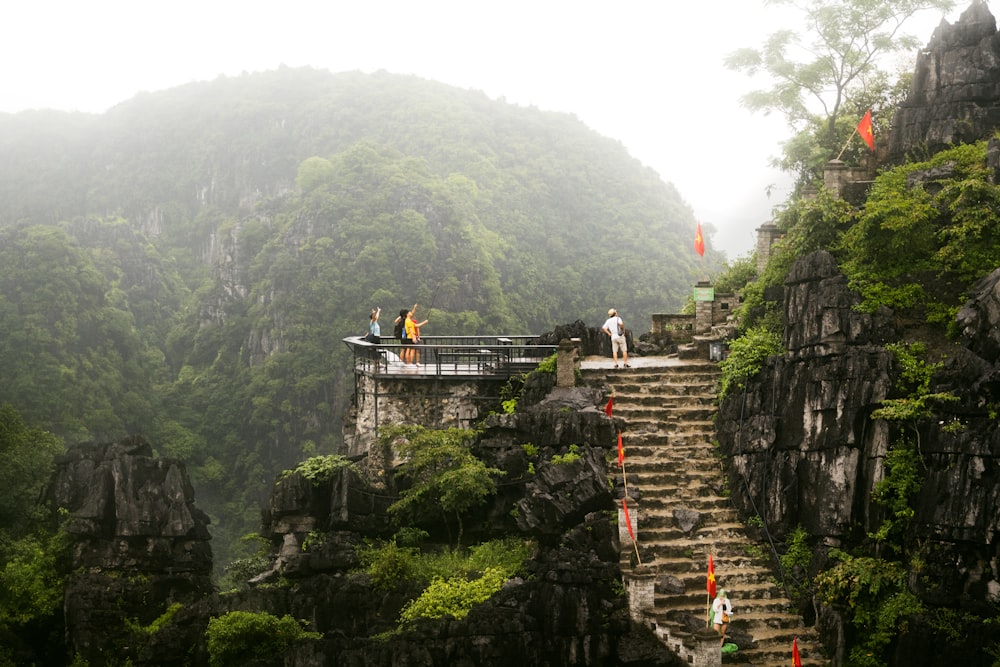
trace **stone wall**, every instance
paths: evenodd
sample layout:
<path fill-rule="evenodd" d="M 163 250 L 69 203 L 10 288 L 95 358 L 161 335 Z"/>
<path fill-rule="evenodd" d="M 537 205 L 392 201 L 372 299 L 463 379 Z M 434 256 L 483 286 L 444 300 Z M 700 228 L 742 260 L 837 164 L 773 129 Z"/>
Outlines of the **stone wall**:
<path fill-rule="evenodd" d="M 373 444 L 378 426 L 388 424 L 433 424 L 441 428 L 470 428 L 491 409 L 499 405 L 499 393 L 507 379 L 485 380 L 410 375 L 397 378 L 380 378 L 358 374 L 355 378 L 357 390 L 351 413 L 345 421 L 344 440 L 348 456 L 354 457 L 366 454 Z"/>

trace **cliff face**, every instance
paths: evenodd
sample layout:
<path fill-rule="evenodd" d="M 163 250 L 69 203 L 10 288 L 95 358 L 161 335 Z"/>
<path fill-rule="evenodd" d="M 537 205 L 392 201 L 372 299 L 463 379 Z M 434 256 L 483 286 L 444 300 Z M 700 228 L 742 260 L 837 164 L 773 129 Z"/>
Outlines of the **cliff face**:
<path fill-rule="evenodd" d="M 753 380 L 722 402 L 717 426 L 721 449 L 731 460 L 730 479 L 734 502 L 746 517 L 760 516 L 768 530 L 780 540 L 800 523 L 813 538 L 821 561 L 828 547 L 848 548 L 859 545 L 884 519 L 884 508 L 871 499 L 875 484 L 884 477 L 883 457 L 899 435 L 898 429 L 869 417 L 883 399 L 892 397 L 900 369 L 883 344 L 903 339 L 906 334 L 894 330 L 889 311 L 869 315 L 852 310 L 860 299 L 851 293 L 830 254 L 820 252 L 798 260 L 785 280 L 785 355 L 771 358 Z M 1000 270 L 980 284 L 958 318 L 968 344 L 945 349 L 944 365 L 935 377 L 931 392 L 950 392 L 960 400 L 935 407 L 935 418 L 917 423 L 923 483 L 910 503 L 915 512 L 908 526 L 908 539 L 924 569 L 913 576 L 910 586 L 926 604 L 988 613 L 1000 600 L 1000 547 L 996 539 L 1000 525 L 1000 433 L 995 416 L 1000 378 L 997 333 L 1000 329 Z M 917 629 L 899 640 L 900 651 L 922 656 L 922 660 L 908 663 L 899 651 L 900 664 L 942 664 L 934 660 L 971 651 L 980 665 L 986 640 L 981 636 L 958 645 L 927 645 L 929 633 Z"/>
<path fill-rule="evenodd" d="M 130 638 L 124 629 L 127 619 L 143 626 L 152 622 L 172 603 L 189 603 L 212 593 L 212 557 L 207 516 L 195 507 L 192 488 L 183 464 L 175 460 L 153 458 L 151 445 L 138 437 L 111 444 L 75 446 L 57 462 L 57 469 L 48 492 L 48 501 L 68 512 L 64 527 L 73 539 L 71 574 L 67 580 L 64 609 L 69 651 L 97 664 L 119 659 Z"/>
<path fill-rule="evenodd" d="M 920 157 L 932 154 L 953 144 L 970 143 L 991 137 L 1000 125 L 1000 37 L 997 33 L 996 21 L 985 2 L 975 0 L 954 25 L 943 21 L 933 34 L 925 50 L 919 54 L 911 88 L 906 99 L 895 112 L 886 161 L 900 164 L 908 154 Z"/>
<path fill-rule="evenodd" d="M 58 466 L 50 499 L 69 510 L 68 527 L 74 538 L 74 574 L 66 592 L 66 629 L 71 651 L 101 665 L 111 657 L 137 665 L 204 665 L 210 663 L 205 634 L 209 620 L 233 610 L 263 612 L 306 620 L 324 639 L 296 644 L 284 653 L 259 660 L 254 665 L 342 666 L 445 665 L 628 665 L 636 667 L 677 665 L 676 658 L 645 628 L 632 624 L 621 588 L 617 520 L 604 456 L 614 434 L 612 421 L 599 409 L 600 391 L 555 390 L 521 413 L 488 417 L 473 451 L 488 465 L 507 472 L 494 498 L 465 518 L 465 543 L 507 535 L 533 539 L 538 549 L 525 565 L 525 576 L 508 581 L 501 591 L 460 619 L 427 620 L 380 640 L 373 636 L 395 630 L 403 604 L 419 592 L 410 585 L 388 590 L 376 586 L 361 569 L 356 548 L 367 539 L 389 537 L 394 529 L 385 510 L 395 494 L 392 479 L 393 452 L 374 448 L 365 463 L 314 479 L 294 471 L 279 478 L 265 512 L 261 535 L 271 541 L 271 566 L 243 590 L 217 595 L 210 586 L 211 555 L 207 543 L 206 519 L 193 505 L 187 476 L 176 462 L 152 459 L 150 445 L 140 440 L 74 449 Z M 138 632 L 179 601 L 181 608 L 155 633 Z M 557 464 L 552 456 L 564 453 L 574 444 L 580 458 Z M 527 452 L 524 443 L 533 443 L 538 453 Z"/>

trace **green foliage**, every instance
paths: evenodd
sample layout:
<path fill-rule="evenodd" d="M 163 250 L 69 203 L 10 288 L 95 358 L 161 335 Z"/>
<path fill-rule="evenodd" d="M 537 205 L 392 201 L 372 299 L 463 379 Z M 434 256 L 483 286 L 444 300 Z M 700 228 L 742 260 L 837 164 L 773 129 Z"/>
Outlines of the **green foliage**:
<path fill-rule="evenodd" d="M 786 540 L 786 552 L 780 557 L 782 568 L 787 571 L 791 571 L 796 569 L 807 570 L 812 557 L 812 550 L 808 542 L 809 534 L 800 524 L 789 534 Z"/>
<path fill-rule="evenodd" d="M 173 618 L 184 606 L 180 603 L 173 603 L 156 619 L 148 625 L 143 626 L 134 620 L 126 620 L 125 626 L 129 631 L 139 635 L 150 636 L 154 635 L 172 622 Z"/>
<path fill-rule="evenodd" d="M 0 119 L 0 192 L 0 368 L 5 369 L 0 402 L 10 402 L 27 421 L 73 444 L 144 432 L 159 454 L 184 459 L 201 505 L 212 517 L 213 550 L 218 567 L 238 558 L 240 536 L 257 528 L 259 504 L 276 474 L 319 452 L 337 452 L 351 385 L 349 355 L 340 338 L 360 330 L 371 306 L 430 304 L 433 317 L 425 334 L 539 333 L 615 302 L 624 312 L 647 313 L 680 306 L 699 261 L 689 250 L 693 216 L 675 189 L 633 157 L 616 141 L 599 136 L 570 114 L 542 112 L 414 77 L 283 68 L 274 72 L 222 79 L 139 96 L 104 114 L 8 114 Z M 613 264 L 621 268 L 595 288 L 592 277 Z M 722 257 L 710 248 L 704 262 L 711 271 Z M 100 217 L 119 210 L 123 218 Z"/>
<path fill-rule="evenodd" d="M 539 450 L 538 446 L 531 443 L 523 443 L 521 446 L 523 450 L 528 457 L 534 457 L 538 455 Z"/>
<path fill-rule="evenodd" d="M 502 587 L 507 578 L 503 570 L 498 568 L 487 568 L 481 577 L 471 580 L 456 577 L 448 579 L 435 578 L 418 598 L 410 602 L 403 609 L 400 617 L 401 623 L 411 623 L 419 619 L 430 618 L 437 618 L 448 615 L 458 619 L 464 618 L 473 606 L 486 601 Z"/>
<path fill-rule="evenodd" d="M 363 569 L 368 575 L 373 585 L 378 589 L 391 590 L 400 586 L 403 582 L 415 578 L 416 559 L 420 551 L 413 547 L 400 547 L 394 539 L 380 544 L 369 543 L 356 549 Z"/>
<path fill-rule="evenodd" d="M 300 463 L 294 472 L 312 481 L 314 485 L 318 485 L 331 479 L 339 470 L 351 467 L 351 461 L 344 456 L 337 454 L 322 456 L 314 456 Z M 284 471 L 283 475 L 287 476 L 291 471 Z"/>
<path fill-rule="evenodd" d="M 901 27 L 917 9 L 930 8 L 950 9 L 954 3 L 950 0 L 808 0 L 802 3 L 791 0 L 771 0 L 769 4 L 793 6 L 800 13 L 803 28 L 797 30 L 781 28 L 768 35 L 760 48 L 741 48 L 727 56 L 725 66 L 751 75 L 766 74 L 770 89 L 751 91 L 741 101 L 750 111 L 781 112 L 793 127 L 800 128 L 814 122 L 815 126 L 785 147 L 791 157 L 785 161 L 805 167 L 800 174 L 807 179 L 812 166 L 838 156 L 838 147 L 847 136 L 843 117 L 850 112 L 856 124 L 865 108 L 878 107 L 879 99 L 891 86 L 876 64 L 892 53 L 913 51 L 920 45 L 915 38 L 902 32 Z"/>
<path fill-rule="evenodd" d="M 0 549 L 0 562 L 5 562 L 10 543 L 21 537 L 35 532 L 45 516 L 45 510 L 37 504 L 41 491 L 52 475 L 54 457 L 63 451 L 62 443 L 57 437 L 40 429 L 28 427 L 15 409 L 10 404 L 1 404 L 0 409 L 0 490 Z"/>
<path fill-rule="evenodd" d="M 1000 232 L 995 223 L 994 208 L 1000 201 L 1000 188 L 989 183 L 985 159 L 985 141 L 944 150 L 925 162 L 907 164 L 884 172 L 874 183 L 865 208 L 854 225 L 843 234 L 839 252 L 845 257 L 842 267 L 852 288 L 858 290 L 863 298 L 862 309 L 870 312 L 884 305 L 945 330 L 953 318 L 964 294 L 972 284 L 1000 264 Z M 929 182 L 911 186 L 908 179 L 913 172 L 934 173 Z"/>
<path fill-rule="evenodd" d="M 64 533 L 60 532 L 46 538 L 27 537 L 8 545 L 8 555 L 0 571 L 0 628 L 11 630 L 33 622 L 44 621 L 61 610 L 63 599 L 63 579 L 66 567 L 64 561 L 68 555 L 69 541 Z"/>
<path fill-rule="evenodd" d="M 532 542 L 511 538 L 492 540 L 466 549 L 445 549 L 423 552 L 414 547 L 397 545 L 398 535 L 395 539 L 383 542 L 368 542 L 357 549 L 362 568 L 374 586 L 381 590 L 401 590 L 406 583 L 415 582 L 427 583 L 437 579 L 453 578 L 460 574 L 479 573 L 491 568 L 503 572 L 507 578 L 518 572 L 535 547 Z"/>
<path fill-rule="evenodd" d="M 784 328 L 779 302 L 774 296 L 775 291 L 780 297 L 783 291 L 785 278 L 796 260 L 805 255 L 820 250 L 829 250 L 838 242 L 843 231 L 849 227 L 855 214 L 848 203 L 825 190 L 821 190 L 815 197 L 797 199 L 778 212 L 775 221 L 783 236 L 772 246 L 771 255 L 762 275 L 756 280 L 746 285 L 743 291 L 743 303 L 740 308 L 741 326 L 744 330 L 759 327 L 779 333 Z"/>
<path fill-rule="evenodd" d="M 756 258 L 752 255 L 748 255 L 736 259 L 726 265 L 723 271 L 712 280 L 716 293 L 734 293 L 739 291 L 758 277 Z M 694 314 L 694 304 L 692 298 L 690 314 Z"/>
<path fill-rule="evenodd" d="M 513 414 L 516 412 L 517 404 L 518 403 L 517 399 L 509 399 L 501 402 L 502 407 L 505 414 Z"/>
<path fill-rule="evenodd" d="M 579 452 L 579 446 L 574 444 L 569 446 L 567 453 L 553 455 L 550 462 L 556 465 L 570 464 L 580 460 L 582 457 Z"/>
<path fill-rule="evenodd" d="M 785 546 L 785 553 L 780 556 L 781 569 L 792 578 L 791 592 L 798 598 L 806 595 L 810 592 L 808 575 L 810 563 L 812 559 L 812 550 L 809 544 L 809 534 L 800 524 L 787 536 Z"/>
<path fill-rule="evenodd" d="M 211 667 L 237 667 L 259 659 L 266 659 L 279 654 L 297 641 L 323 638 L 320 633 L 305 631 L 305 621 L 298 621 L 287 614 L 280 618 L 265 612 L 232 611 L 221 616 L 210 619 L 206 630 L 207 648 Z"/>
<path fill-rule="evenodd" d="M 878 530 L 869 536 L 878 542 L 887 544 L 891 548 L 898 551 L 902 547 L 897 543 L 888 541 L 892 538 L 900 538 L 905 532 L 914 513 L 910 503 L 913 496 L 920 490 L 924 478 L 920 470 L 920 460 L 915 448 L 904 440 L 898 443 L 886 453 L 883 463 L 885 474 L 875 485 L 872 494 L 873 500 L 885 506 L 889 513 Z"/>
<path fill-rule="evenodd" d="M 886 345 L 886 349 L 892 352 L 900 367 L 900 374 L 895 388 L 908 393 L 902 397 L 882 400 L 882 407 L 872 412 L 872 418 L 903 423 L 913 427 L 915 435 L 920 436 L 914 425 L 917 420 L 932 417 L 932 405 L 957 401 L 957 397 L 949 393 L 930 393 L 929 389 L 934 373 L 944 365 L 940 362 L 928 364 L 925 358 L 926 346 L 922 343 L 916 342 L 911 344 L 899 343 Z"/>
<path fill-rule="evenodd" d="M 417 521 L 440 517 L 441 513 L 454 515 L 458 525 L 457 545 L 461 543 L 462 531 L 461 514 L 481 504 L 496 490 L 495 478 L 504 475 L 504 471 L 488 467 L 470 451 L 469 446 L 475 432 L 459 429 L 433 430 L 418 426 L 388 426 L 379 430 L 379 440 L 384 445 L 394 445 L 404 461 L 395 474 L 410 484 L 388 509 L 390 513 Z"/>
<path fill-rule="evenodd" d="M 221 585 L 223 589 L 245 589 L 249 587 L 249 581 L 266 570 L 271 566 L 270 549 L 270 544 L 267 539 L 256 533 L 251 533 L 240 537 L 241 549 L 244 555 L 233 560 L 224 566 L 224 574 Z"/>
<path fill-rule="evenodd" d="M 905 616 L 923 612 L 922 604 L 906 587 L 908 573 L 903 564 L 870 557 L 853 557 L 841 552 L 830 552 L 841 560 L 833 567 L 818 574 L 815 579 L 818 595 L 827 604 L 838 605 L 858 633 L 860 641 L 850 650 L 850 664 L 868 667 L 889 664 L 885 651 L 892 639 L 904 628 Z"/>
<path fill-rule="evenodd" d="M 533 372 L 555 374 L 557 370 L 557 364 L 558 354 L 553 354 L 541 361 Z"/>
<path fill-rule="evenodd" d="M 530 555 L 535 547 L 534 543 L 514 537 L 506 537 L 485 542 L 471 548 L 469 554 L 468 567 L 473 570 L 483 571 L 489 568 L 499 569 L 511 577 L 519 571 L 523 563 Z"/>
<path fill-rule="evenodd" d="M 761 369 L 765 360 L 770 356 L 780 354 L 784 351 L 779 334 L 759 327 L 748 330 L 740 337 L 730 342 L 730 355 L 719 364 L 721 372 L 719 398 L 721 399 L 735 388 L 745 386 L 746 380 L 756 375 Z"/>
<path fill-rule="evenodd" d="M 429 537 L 429 532 L 412 526 L 403 526 L 398 530 L 394 536 L 394 541 L 404 547 L 419 547 L 421 543 Z"/>

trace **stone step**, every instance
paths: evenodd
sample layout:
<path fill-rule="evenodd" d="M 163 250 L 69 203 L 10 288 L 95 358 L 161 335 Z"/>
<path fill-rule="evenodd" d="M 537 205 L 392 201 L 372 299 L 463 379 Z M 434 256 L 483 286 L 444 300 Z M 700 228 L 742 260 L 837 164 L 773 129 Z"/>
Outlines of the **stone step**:
<path fill-rule="evenodd" d="M 715 451 L 713 440 L 714 432 L 708 428 L 701 430 L 687 429 L 679 432 L 676 428 L 652 431 L 648 430 L 638 430 L 631 428 L 627 430 L 622 430 L 623 438 L 628 437 L 631 444 L 643 446 L 658 450 L 663 449 L 668 450 L 682 450 L 686 448 L 703 448 Z"/>
<path fill-rule="evenodd" d="M 713 415 L 698 415 L 700 419 L 695 419 L 691 415 L 669 414 L 658 416 L 653 415 L 621 419 L 624 423 L 623 433 L 631 431 L 656 432 L 667 434 L 700 432 L 709 434 L 714 432 L 714 422 L 710 418 L 715 414 L 713 409 Z M 692 411 L 701 411 L 697 408 Z M 614 415 L 617 420 L 619 415 Z M 680 431 L 679 427 L 684 427 Z"/>
<path fill-rule="evenodd" d="M 645 394 L 623 397 L 616 393 L 613 408 L 613 416 L 624 416 L 629 412 L 653 409 L 668 409 L 677 407 L 700 406 L 716 407 L 716 396 L 709 394 L 691 395 L 693 394 L 679 395 Z"/>
<path fill-rule="evenodd" d="M 613 416 L 624 419 L 626 423 L 648 420 L 654 420 L 667 423 L 681 421 L 687 422 L 710 421 L 717 412 L 717 407 L 713 405 L 687 404 L 674 406 L 668 409 L 660 406 L 630 406 L 628 410 L 613 410 Z"/>
<path fill-rule="evenodd" d="M 736 610 L 731 628 L 747 646 L 724 658 L 724 664 L 790 665 L 792 639 L 798 635 L 802 664 L 812 667 L 829 664 L 822 656 L 814 628 L 806 628 L 772 571 L 769 547 L 751 541 L 728 497 L 723 494 L 726 481 L 715 440 L 716 396 L 719 374 L 716 363 L 677 359 L 669 367 L 633 369 L 615 372 L 597 369 L 584 372 L 584 378 L 614 393 L 613 415 L 621 430 L 626 463 L 624 471 L 614 469 L 617 485 L 627 483 L 631 495 L 630 510 L 637 523 L 638 550 L 643 564 L 657 577 L 652 607 L 644 613 L 649 621 L 670 630 L 670 642 L 694 646 L 692 619 L 705 619 L 709 601 L 705 590 L 708 553 L 712 552 L 718 585 L 728 589 Z M 622 571 L 630 570 L 633 545 L 626 539 L 622 546 Z M 608 460 L 614 461 L 614 446 Z"/>

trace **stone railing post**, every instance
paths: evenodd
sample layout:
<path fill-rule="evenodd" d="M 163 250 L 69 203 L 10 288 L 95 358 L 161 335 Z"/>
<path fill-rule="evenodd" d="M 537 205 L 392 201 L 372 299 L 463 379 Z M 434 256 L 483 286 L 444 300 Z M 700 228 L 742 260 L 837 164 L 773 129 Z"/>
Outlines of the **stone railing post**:
<path fill-rule="evenodd" d="M 772 222 L 766 222 L 759 227 L 756 231 L 757 236 L 756 249 L 758 274 L 763 275 L 770 258 L 773 245 L 780 237 L 780 232 L 776 224 Z"/>
<path fill-rule="evenodd" d="M 714 289 L 711 282 L 707 281 L 700 281 L 695 286 L 695 319 L 694 334 L 702 334 L 710 332 L 713 324 L 714 306 Z"/>
<path fill-rule="evenodd" d="M 691 665 L 694 667 L 721 667 L 722 662 L 721 651 L 720 636 L 712 629 L 706 628 L 702 628 L 694 634 L 695 649 Z"/>
<path fill-rule="evenodd" d="M 630 554 L 629 559 L 634 566 L 638 564 L 636 554 L 636 548 L 633 544 L 632 535 L 638 535 L 638 520 L 639 510 L 638 505 L 634 499 L 626 495 L 619 504 L 618 512 L 619 541 L 621 550 Z M 628 520 L 626 520 L 626 510 L 628 515 Z M 631 525 L 631 534 L 629 531 L 629 525 Z"/>
<path fill-rule="evenodd" d="M 575 372 L 579 362 L 579 352 L 575 343 L 568 339 L 562 339 L 558 345 L 557 354 L 556 387 L 574 387 L 576 382 Z"/>
<path fill-rule="evenodd" d="M 628 601 L 630 617 L 635 623 L 644 624 L 644 610 L 653 609 L 655 602 L 655 574 L 649 567 L 643 566 L 634 567 L 630 572 L 623 573 L 623 579 Z"/>

